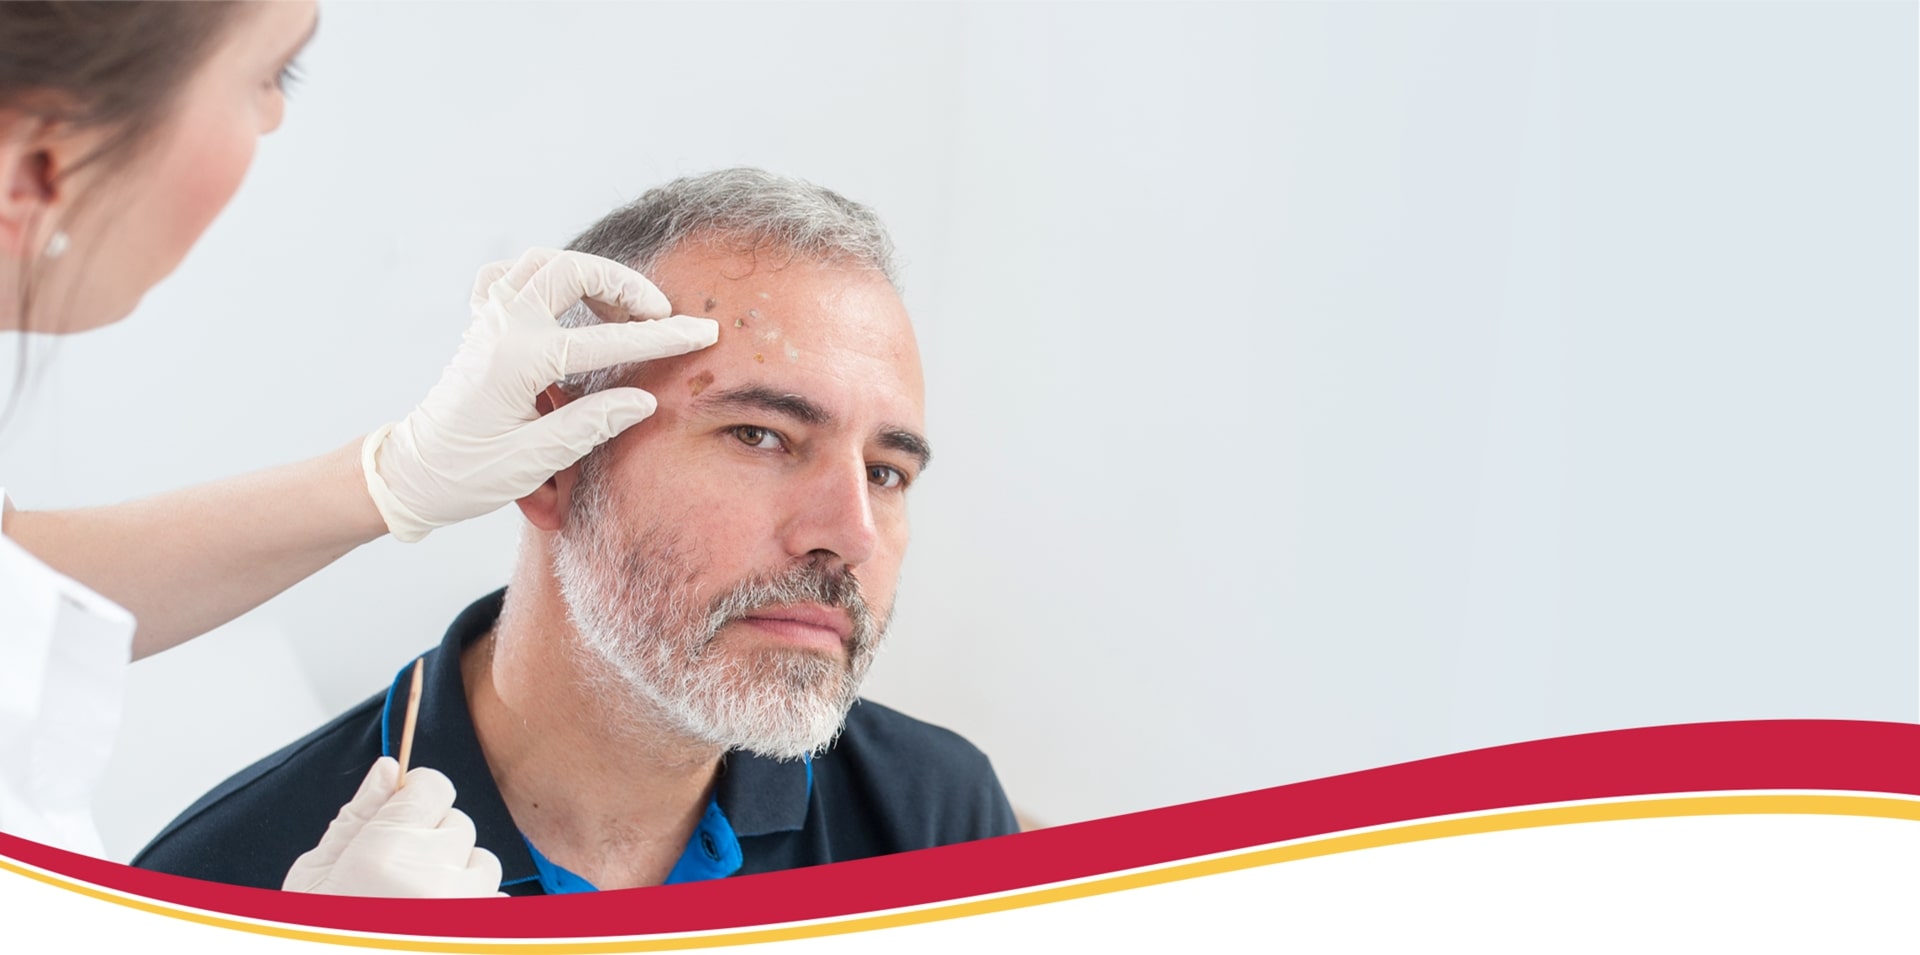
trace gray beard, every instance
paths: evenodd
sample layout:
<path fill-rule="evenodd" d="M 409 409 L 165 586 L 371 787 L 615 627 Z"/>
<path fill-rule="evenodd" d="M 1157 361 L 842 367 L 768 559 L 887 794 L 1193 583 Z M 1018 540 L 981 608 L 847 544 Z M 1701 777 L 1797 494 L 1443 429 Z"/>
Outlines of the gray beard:
<path fill-rule="evenodd" d="M 638 731 L 664 727 L 691 740 L 777 759 L 793 759 L 824 751 L 836 739 L 887 626 L 869 611 L 851 572 L 819 563 L 798 564 L 778 574 L 751 577 L 725 589 L 705 606 L 696 606 L 693 581 L 703 569 L 674 535 L 655 525 L 631 539 L 617 539 L 616 508 L 592 468 L 583 470 L 566 528 L 556 535 L 553 570 L 579 641 L 583 661 L 605 704 Z M 761 647 L 731 652 L 717 641 L 723 627 L 767 606 L 812 602 L 845 610 L 853 624 L 845 659 L 795 647 Z"/>

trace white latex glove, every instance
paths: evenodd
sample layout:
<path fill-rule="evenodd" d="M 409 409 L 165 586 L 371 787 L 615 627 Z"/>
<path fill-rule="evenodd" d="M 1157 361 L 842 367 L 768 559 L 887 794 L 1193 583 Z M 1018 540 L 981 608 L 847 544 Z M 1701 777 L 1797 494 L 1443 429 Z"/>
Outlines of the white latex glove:
<path fill-rule="evenodd" d="M 641 274 L 611 260 L 578 252 L 534 249 L 513 263 L 496 263 L 480 270 L 472 300 L 473 318 L 456 356 L 421 405 L 404 419 L 371 433 L 362 445 L 362 466 L 371 496 L 394 538 L 415 542 L 435 528 L 484 514 L 522 497 L 608 439 L 654 413 L 654 396 L 634 387 L 613 388 L 576 400 L 542 417 L 534 407 L 537 395 L 564 376 L 618 364 L 680 355 L 715 343 L 719 325 L 710 319 L 672 315 L 666 297 Z M 602 304 L 601 317 L 617 319 L 582 328 L 562 329 L 555 318 L 585 298 Z"/>
<path fill-rule="evenodd" d="M 475 827 L 467 815 L 454 807 L 455 789 L 445 774 L 424 767 L 409 771 L 405 788 L 397 788 L 398 764 L 392 757 L 381 757 L 372 767 L 356 794 L 341 810 L 317 846 L 298 858 L 283 881 L 283 890 L 335 895 L 422 898 L 478 897 L 499 895 L 501 864 L 489 850 L 477 847 Z"/>

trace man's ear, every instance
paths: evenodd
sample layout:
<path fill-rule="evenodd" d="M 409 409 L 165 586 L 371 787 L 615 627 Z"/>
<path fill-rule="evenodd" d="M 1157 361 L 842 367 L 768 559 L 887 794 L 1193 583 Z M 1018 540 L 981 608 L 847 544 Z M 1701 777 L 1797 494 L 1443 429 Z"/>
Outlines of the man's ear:
<path fill-rule="evenodd" d="M 556 473 L 531 493 L 516 502 L 529 523 L 542 530 L 552 532 L 560 529 L 570 508 L 571 495 L 577 481 L 579 466 L 578 462 Z M 536 409 L 543 417 L 572 400 L 558 385 L 551 385 L 536 396 Z"/>

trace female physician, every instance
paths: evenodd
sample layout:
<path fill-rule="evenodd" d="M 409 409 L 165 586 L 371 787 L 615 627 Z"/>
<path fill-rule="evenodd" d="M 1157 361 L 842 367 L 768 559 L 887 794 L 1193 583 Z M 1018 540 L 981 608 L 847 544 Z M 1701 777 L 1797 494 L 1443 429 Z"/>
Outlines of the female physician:
<path fill-rule="evenodd" d="M 670 314 L 666 298 L 639 274 L 602 258 L 539 250 L 482 271 L 473 296 L 473 321 L 451 365 L 416 410 L 360 441 L 303 463 L 117 506 L 57 512 L 4 511 L 0 529 L 0 831 L 99 855 L 89 804 L 119 720 L 126 664 L 228 622 L 360 545 L 388 532 L 405 541 L 520 498 L 595 446 L 653 412 L 653 397 L 634 389 L 612 389 L 540 418 L 534 395 L 566 373 L 694 351 L 716 340 L 714 322 Z M 285 78 L 317 23 L 313 3 L 156 3 L 0 2 L 0 329 L 69 334 L 118 321 L 175 266 L 235 191 L 260 137 L 282 120 Z M 401 788 L 393 761 L 381 760 L 318 844 L 289 872 L 286 888 L 335 894 L 414 896 L 486 895 L 497 891 L 499 862 L 479 847 L 444 775 L 416 769 Z M 602 315 L 632 319 L 563 331 L 553 317 L 586 297 Z"/>

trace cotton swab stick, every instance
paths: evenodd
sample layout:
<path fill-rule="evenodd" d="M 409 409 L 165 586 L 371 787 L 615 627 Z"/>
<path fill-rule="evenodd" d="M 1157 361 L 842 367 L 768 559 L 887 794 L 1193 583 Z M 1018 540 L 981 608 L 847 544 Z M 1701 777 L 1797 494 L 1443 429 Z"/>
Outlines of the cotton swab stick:
<path fill-rule="evenodd" d="M 399 779 L 396 789 L 404 787 L 406 779 L 421 698 L 423 694 L 423 659 L 418 659 L 413 667 L 410 692 L 400 743 L 398 757 Z"/>

